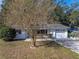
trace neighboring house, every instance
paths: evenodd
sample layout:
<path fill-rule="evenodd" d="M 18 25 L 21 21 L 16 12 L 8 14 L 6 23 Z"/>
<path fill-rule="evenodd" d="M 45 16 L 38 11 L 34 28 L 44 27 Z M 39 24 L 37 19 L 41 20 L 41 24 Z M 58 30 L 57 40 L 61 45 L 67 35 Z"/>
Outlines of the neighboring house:
<path fill-rule="evenodd" d="M 45 24 L 47 25 L 39 26 L 38 25 L 37 32 L 38 34 L 47 35 L 51 38 L 62 39 L 67 39 L 68 37 L 68 27 L 61 24 Z M 20 39 L 24 38 L 27 38 L 28 36 L 24 31 L 20 33 L 15 36 L 19 39 L 22 38 Z"/>

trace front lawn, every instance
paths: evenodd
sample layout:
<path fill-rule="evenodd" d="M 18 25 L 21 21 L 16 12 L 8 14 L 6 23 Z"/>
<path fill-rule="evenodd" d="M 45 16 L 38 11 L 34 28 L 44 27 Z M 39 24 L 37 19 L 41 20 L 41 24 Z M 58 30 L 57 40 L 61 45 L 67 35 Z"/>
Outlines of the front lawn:
<path fill-rule="evenodd" d="M 31 46 L 29 42 L 19 41 L 9 42 L 5 42 L 1 40 L 0 41 L 0 59 L 79 59 L 79 55 L 71 51 L 70 50 L 63 47 L 59 45 L 54 42 L 40 42 L 38 43 L 37 41 L 37 45 L 38 47 L 34 49 L 31 49 L 30 46 Z"/>

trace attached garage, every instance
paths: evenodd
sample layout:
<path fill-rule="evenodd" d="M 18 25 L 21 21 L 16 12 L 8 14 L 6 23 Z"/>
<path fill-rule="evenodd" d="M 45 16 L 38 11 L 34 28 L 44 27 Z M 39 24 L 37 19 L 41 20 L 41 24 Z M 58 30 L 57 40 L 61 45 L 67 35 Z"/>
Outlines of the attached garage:
<path fill-rule="evenodd" d="M 53 38 L 60 39 L 64 39 L 68 38 L 68 31 L 54 31 L 50 32 L 51 37 Z"/>
<path fill-rule="evenodd" d="M 54 25 L 49 26 L 51 25 L 48 26 L 50 27 L 48 31 L 48 34 L 50 34 L 52 38 L 60 39 L 64 39 L 68 38 L 68 27 L 65 26 L 60 24 L 52 24 Z"/>

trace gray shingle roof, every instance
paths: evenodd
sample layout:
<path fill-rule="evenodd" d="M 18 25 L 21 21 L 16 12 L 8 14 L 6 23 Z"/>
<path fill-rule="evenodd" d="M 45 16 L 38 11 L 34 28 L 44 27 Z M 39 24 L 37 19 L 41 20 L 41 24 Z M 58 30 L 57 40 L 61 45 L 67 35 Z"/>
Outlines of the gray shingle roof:
<path fill-rule="evenodd" d="M 40 29 L 50 29 L 57 30 L 55 29 L 64 30 L 62 29 L 66 30 L 70 27 L 65 26 L 61 24 L 42 24 L 44 25 L 40 25 L 33 28 Z M 24 28 L 13 25 L 12 27 L 16 29 L 19 29 L 24 30 L 22 29 Z M 26 28 L 25 27 L 25 29 L 26 29 Z"/>
<path fill-rule="evenodd" d="M 38 26 L 39 29 L 65 29 L 70 28 L 61 24 L 45 24 L 47 25 Z"/>

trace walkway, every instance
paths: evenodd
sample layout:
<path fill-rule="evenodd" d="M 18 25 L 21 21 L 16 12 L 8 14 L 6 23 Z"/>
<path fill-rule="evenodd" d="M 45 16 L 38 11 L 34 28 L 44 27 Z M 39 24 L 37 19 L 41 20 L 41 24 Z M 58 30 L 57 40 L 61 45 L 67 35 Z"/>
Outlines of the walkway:
<path fill-rule="evenodd" d="M 77 40 L 56 40 L 56 42 L 67 48 L 69 48 L 73 51 L 77 53 L 79 53 L 79 40 L 75 41 Z"/>

